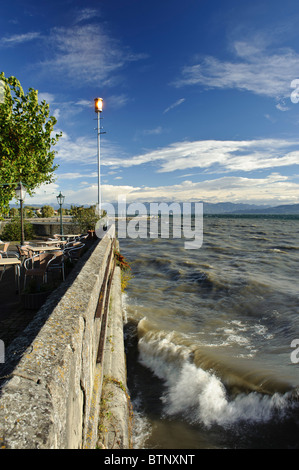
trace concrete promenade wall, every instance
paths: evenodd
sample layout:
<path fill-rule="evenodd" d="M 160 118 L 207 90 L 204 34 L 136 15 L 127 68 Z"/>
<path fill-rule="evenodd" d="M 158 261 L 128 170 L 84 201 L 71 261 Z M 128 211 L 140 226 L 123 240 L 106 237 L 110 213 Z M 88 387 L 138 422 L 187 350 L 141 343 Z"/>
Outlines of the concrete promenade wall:
<path fill-rule="evenodd" d="M 106 367 L 110 378 L 114 373 L 114 362 L 117 362 L 117 380 L 126 385 L 126 367 L 124 353 L 122 312 L 120 282 L 120 271 L 118 267 L 113 268 L 112 241 L 111 235 L 115 227 L 111 227 L 109 233 L 101 240 L 95 243 L 92 253 L 87 253 L 78 262 L 64 283 L 51 295 L 21 336 L 12 342 L 5 352 L 5 363 L 0 371 L 0 448 L 19 449 L 72 449 L 95 448 L 97 444 L 101 394 Z M 126 392 L 122 390 L 122 406 L 117 423 L 120 447 L 129 448 L 129 437 L 127 428 L 128 406 Z M 106 330 L 102 341 L 103 329 L 110 328 L 109 336 L 117 343 L 116 351 L 106 350 Z M 110 297 L 103 298 L 103 287 L 106 283 L 109 272 L 113 273 Z M 108 326 L 103 327 L 104 309 L 99 313 L 99 296 L 103 301 L 103 305 L 108 305 Z M 102 344 L 102 355 L 99 360 L 99 344 Z"/>

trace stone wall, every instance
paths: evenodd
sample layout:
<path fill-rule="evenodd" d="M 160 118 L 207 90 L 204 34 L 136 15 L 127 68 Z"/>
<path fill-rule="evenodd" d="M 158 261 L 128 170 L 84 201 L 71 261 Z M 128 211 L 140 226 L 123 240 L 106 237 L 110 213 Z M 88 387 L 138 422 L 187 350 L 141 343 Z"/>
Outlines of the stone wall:
<path fill-rule="evenodd" d="M 25 221 L 31 223 L 33 226 L 34 234 L 38 237 L 53 237 L 55 234 L 60 233 L 60 221 L 59 217 L 53 217 L 51 218 L 43 218 L 39 219 L 35 218 L 26 218 Z M 63 232 L 65 235 L 69 234 L 78 233 L 79 230 L 76 224 L 72 223 L 71 218 L 70 217 L 66 218 L 63 218 Z M 6 223 L 7 224 L 12 220 L 7 219 L 0 222 L 0 235 Z"/>
<path fill-rule="evenodd" d="M 21 449 L 72 449 L 95 448 L 98 437 L 98 421 L 105 363 L 109 364 L 109 375 L 111 371 L 111 360 L 119 362 L 118 379 L 126 385 L 126 373 L 122 327 L 122 312 L 119 267 L 114 268 L 113 246 L 114 227 L 111 227 L 103 239 L 95 243 L 92 253 L 86 253 L 63 284 L 51 295 L 22 335 L 13 342 L 5 352 L 6 361 L 0 372 L 0 448 Z M 104 321 L 105 313 L 111 315 L 113 311 L 113 319 L 109 327 L 115 325 L 109 334 L 117 338 L 118 350 L 117 357 L 105 357 L 106 325 Z M 127 426 L 127 410 L 123 409 L 118 423 L 121 429 Z M 120 430 L 124 435 L 122 447 L 129 447 L 129 438 L 124 430 Z M 110 285 L 111 298 L 102 290 Z"/>
<path fill-rule="evenodd" d="M 60 233 L 60 222 L 54 222 L 53 219 L 48 221 L 45 219 L 44 221 L 40 222 L 36 222 L 29 221 L 32 223 L 35 235 L 38 236 L 45 237 L 45 236 L 49 237 L 53 237 L 54 235 L 55 234 Z M 68 221 L 63 223 L 63 232 L 65 235 L 70 234 L 78 233 L 79 229 L 76 225 Z"/>

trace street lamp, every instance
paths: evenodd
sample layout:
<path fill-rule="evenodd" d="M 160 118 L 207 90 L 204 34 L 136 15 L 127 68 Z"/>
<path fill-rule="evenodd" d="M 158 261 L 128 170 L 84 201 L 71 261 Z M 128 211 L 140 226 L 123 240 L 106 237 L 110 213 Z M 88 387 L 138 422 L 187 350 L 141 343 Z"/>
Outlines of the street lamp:
<path fill-rule="evenodd" d="M 60 235 L 63 236 L 63 232 L 62 215 L 62 206 L 64 202 L 65 196 L 62 195 L 61 190 L 58 196 L 56 196 L 58 204 L 59 204 L 60 208 Z"/>
<path fill-rule="evenodd" d="M 95 105 L 95 111 L 97 114 L 97 134 L 98 138 L 97 139 L 98 145 L 97 150 L 98 148 L 98 208 L 99 218 L 101 215 L 101 198 L 100 177 L 100 133 L 101 135 L 100 128 L 100 113 L 102 112 L 103 108 L 103 99 L 101 98 L 96 98 L 94 99 Z"/>
<path fill-rule="evenodd" d="M 21 223 L 21 245 L 24 245 L 24 230 L 23 211 L 23 202 L 25 198 L 26 192 L 26 190 L 24 186 L 20 181 L 15 191 L 17 199 L 20 201 L 20 205 Z"/>

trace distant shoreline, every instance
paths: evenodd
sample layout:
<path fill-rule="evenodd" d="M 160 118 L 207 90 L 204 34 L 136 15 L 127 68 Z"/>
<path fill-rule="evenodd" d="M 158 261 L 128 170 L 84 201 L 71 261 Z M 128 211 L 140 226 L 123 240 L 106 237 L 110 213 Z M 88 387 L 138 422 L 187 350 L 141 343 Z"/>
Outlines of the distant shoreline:
<path fill-rule="evenodd" d="M 270 218 L 279 219 L 290 219 L 299 220 L 299 214 L 247 214 L 249 213 L 243 214 L 226 213 L 222 214 L 203 214 L 203 218 L 259 218 L 263 218 L 272 219 Z M 115 220 L 119 220 L 144 219 L 161 218 L 162 215 L 166 215 L 173 218 L 173 214 L 164 213 L 166 214 L 160 214 L 153 216 L 148 215 L 148 216 L 133 215 L 121 216 L 115 216 Z M 175 217 L 179 217 L 183 215 L 181 214 L 179 215 L 175 214 Z M 191 216 L 195 216 L 192 213 Z"/>

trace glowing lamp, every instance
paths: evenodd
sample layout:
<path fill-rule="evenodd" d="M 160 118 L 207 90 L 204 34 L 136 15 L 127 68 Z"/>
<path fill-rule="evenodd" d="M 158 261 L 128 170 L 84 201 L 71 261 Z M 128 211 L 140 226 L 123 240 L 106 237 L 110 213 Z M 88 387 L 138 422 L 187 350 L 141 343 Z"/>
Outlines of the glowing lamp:
<path fill-rule="evenodd" d="M 97 113 L 102 112 L 103 106 L 103 99 L 101 98 L 96 98 L 94 99 L 95 105 L 95 112 Z"/>

